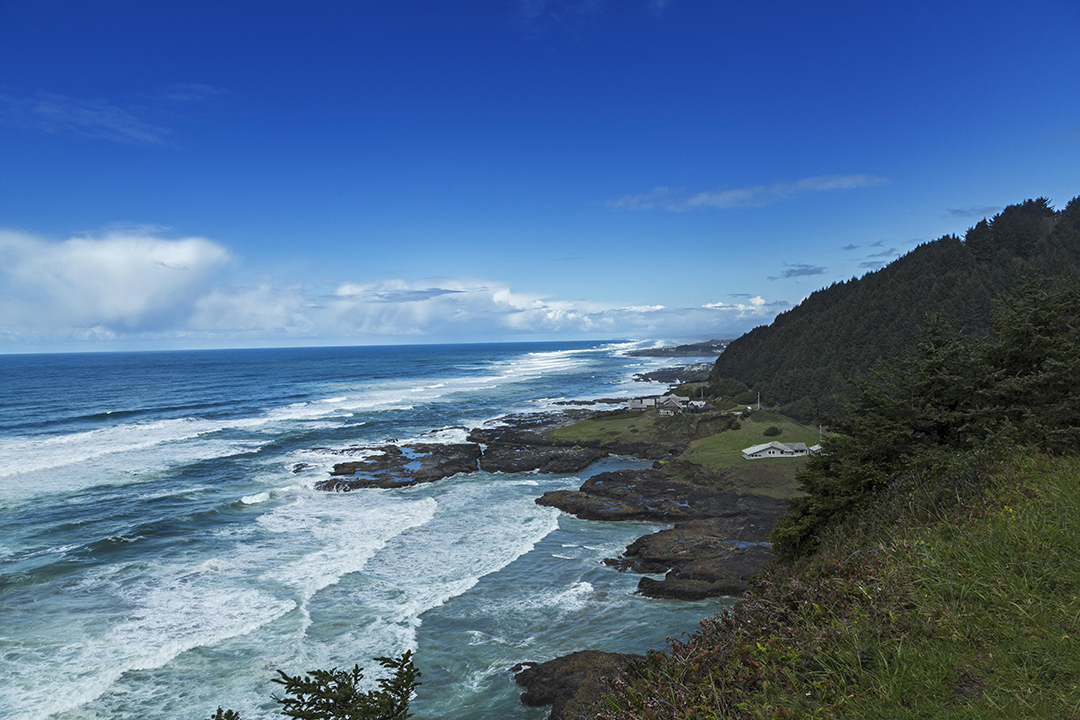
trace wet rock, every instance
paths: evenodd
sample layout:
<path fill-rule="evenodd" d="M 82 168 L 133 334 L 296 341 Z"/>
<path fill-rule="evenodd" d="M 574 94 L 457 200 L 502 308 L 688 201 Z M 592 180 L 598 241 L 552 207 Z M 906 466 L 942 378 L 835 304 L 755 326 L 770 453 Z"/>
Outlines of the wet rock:
<path fill-rule="evenodd" d="M 545 473 L 573 473 L 582 470 L 597 460 L 607 456 L 608 452 L 598 449 L 578 446 L 570 447 L 549 447 L 529 445 L 500 444 L 487 445 L 480 460 L 481 469 L 488 472 L 520 473 L 536 470 Z"/>
<path fill-rule="evenodd" d="M 600 473 L 590 478 L 576 491 L 551 491 L 536 500 L 537 504 L 558 508 L 583 519 L 598 520 L 640 520 L 670 522 L 735 514 L 740 499 L 737 495 L 721 492 L 670 478 L 657 470 L 626 470 Z"/>
<path fill-rule="evenodd" d="M 515 681 L 527 690 L 521 697 L 522 703 L 529 706 L 552 705 L 552 710 L 548 720 L 586 720 L 593 717 L 599 708 L 602 695 L 608 691 L 608 678 L 616 676 L 630 661 L 643 660 L 641 656 L 587 650 L 577 652 L 526 668 L 515 676 Z"/>
<path fill-rule="evenodd" d="M 666 573 L 664 580 L 642 577 L 637 590 L 648 597 L 694 600 L 710 597 L 740 595 L 748 589 L 751 578 L 758 574 L 774 557 L 766 536 L 776 518 L 757 516 L 758 523 L 750 525 L 743 516 L 690 521 L 640 538 L 628 546 L 622 557 L 604 561 L 620 570 L 651 574 Z"/>
<path fill-rule="evenodd" d="M 357 461 L 335 464 L 330 479 L 316 483 L 315 487 L 320 490 L 345 491 L 361 488 L 392 488 L 437 481 L 462 472 L 473 472 L 477 470 L 481 452 L 479 445 L 468 443 L 453 444 L 435 444 L 387 445 L 376 449 L 380 454 Z"/>
<path fill-rule="evenodd" d="M 535 501 L 539 504 L 556 507 L 584 519 L 609 520 L 639 520 L 676 523 L 674 527 L 640 538 L 629 546 L 621 557 L 604 561 L 620 570 L 648 574 L 666 574 L 662 581 L 647 577 L 639 581 L 638 592 L 651 597 L 694 600 L 708 597 L 738 595 L 746 591 L 749 582 L 773 557 L 767 541 L 768 533 L 786 509 L 786 502 L 769 498 L 729 493 L 671 479 L 656 470 L 602 472 L 583 483 L 579 491 L 550 491 Z"/>
<path fill-rule="evenodd" d="M 545 437 L 543 432 L 584 419 L 596 414 L 597 411 L 583 408 L 572 408 L 562 410 L 508 415 L 501 418 L 496 425 L 486 427 L 474 428 L 470 433 L 468 439 L 473 442 L 482 443 L 502 443 L 550 446 L 555 443 Z"/>
<path fill-rule="evenodd" d="M 633 374 L 633 380 L 641 382 L 657 382 L 671 384 L 679 384 L 693 382 L 708 382 L 710 375 L 710 366 L 704 365 L 700 366 L 679 366 L 659 369 L 647 372 Z"/>

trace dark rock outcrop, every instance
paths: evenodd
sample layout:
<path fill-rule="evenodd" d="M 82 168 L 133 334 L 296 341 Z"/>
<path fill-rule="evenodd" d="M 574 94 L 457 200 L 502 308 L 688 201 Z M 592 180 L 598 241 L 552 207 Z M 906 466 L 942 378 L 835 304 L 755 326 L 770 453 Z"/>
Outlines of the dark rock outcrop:
<path fill-rule="evenodd" d="M 401 487 L 439 480 L 461 472 L 472 472 L 477 470 L 481 453 L 479 446 L 471 443 L 439 444 L 388 445 L 376 448 L 381 454 L 358 461 L 351 461 L 335 465 L 330 479 L 316 483 L 316 490 L 347 491 L 360 488 L 384 488 Z"/>
<path fill-rule="evenodd" d="M 596 443 L 581 445 L 557 444 L 545 437 L 542 431 L 596 413 L 586 409 L 568 409 L 552 412 L 516 415 L 503 418 L 499 426 L 471 430 L 467 443 L 449 444 L 423 443 L 401 445 L 389 444 L 372 447 L 355 446 L 340 450 L 324 449 L 339 455 L 377 454 L 335 465 L 330 479 L 315 483 L 319 490 L 342 491 L 371 487 L 392 488 L 439 480 L 458 473 L 477 471 L 515 473 L 537 471 L 544 473 L 576 473 L 610 453 Z"/>
<path fill-rule="evenodd" d="M 552 705 L 552 710 L 548 720 L 586 720 L 593 717 L 599 706 L 603 694 L 608 691 L 608 679 L 620 673 L 628 662 L 644 659 L 640 656 L 587 650 L 576 652 L 550 661 L 532 666 L 516 674 L 515 681 L 527 690 L 521 697 L 522 703 L 529 706 Z"/>
<path fill-rule="evenodd" d="M 583 519 L 596 520 L 642 520 L 662 522 L 672 522 L 730 514 L 739 497 L 671 478 L 656 470 L 624 470 L 597 474 L 584 482 L 578 491 L 549 491 L 536 500 L 537 504 L 558 508 Z"/>
<path fill-rule="evenodd" d="M 729 518 L 714 518 L 680 523 L 673 528 L 639 538 L 628 547 L 621 558 L 605 561 L 619 569 L 643 573 L 667 573 L 662 581 L 645 576 L 639 581 L 638 591 L 650 597 L 694 600 L 718 596 L 738 596 L 748 589 L 750 579 L 759 573 L 773 557 L 769 543 L 763 541 L 764 528 L 738 526 Z M 755 541 L 737 540 L 748 536 L 761 538 Z"/>
<path fill-rule="evenodd" d="M 488 472 L 498 472 L 515 473 L 536 470 L 545 473 L 573 473 L 582 470 L 597 460 L 607 456 L 607 452 L 599 449 L 578 446 L 566 447 L 558 447 L 499 443 L 486 446 L 480 461 L 481 469 Z"/>
<path fill-rule="evenodd" d="M 782 500 L 723 492 L 672 479 L 655 470 L 600 473 L 583 483 L 579 491 L 558 491 L 545 493 L 536 503 L 559 508 L 584 519 L 609 520 L 639 520 L 676 523 L 673 528 L 642 537 L 627 547 L 622 557 L 604 561 L 620 570 L 649 574 L 667 573 L 663 581 L 645 577 L 639 581 L 638 592 L 651 597 L 693 600 L 724 595 L 737 595 L 746 591 L 749 581 L 774 557 L 766 541 L 769 531 L 787 507 Z"/>
<path fill-rule="evenodd" d="M 474 428 L 467 437 L 469 441 L 484 444 L 502 443 L 506 444 L 540 446 L 554 446 L 554 442 L 546 437 L 543 433 L 548 430 L 584 419 L 596 414 L 595 410 L 576 408 L 548 412 L 526 413 L 505 416 L 500 419 L 498 425 Z"/>

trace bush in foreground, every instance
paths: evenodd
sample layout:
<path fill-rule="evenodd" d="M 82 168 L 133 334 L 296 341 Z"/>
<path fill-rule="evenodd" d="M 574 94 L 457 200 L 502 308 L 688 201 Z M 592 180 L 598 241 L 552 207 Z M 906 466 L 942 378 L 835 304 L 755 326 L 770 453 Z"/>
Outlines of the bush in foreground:
<path fill-rule="evenodd" d="M 296 720 L 406 720 L 410 715 L 408 711 L 411 694 L 419 684 L 420 672 L 412 662 L 412 651 L 407 651 L 397 658 L 383 657 L 375 658 L 383 668 L 394 671 L 391 677 L 378 679 L 378 690 L 360 691 L 359 685 L 364 676 L 359 664 L 349 671 L 333 668 L 329 670 L 313 670 L 304 675 L 291 676 L 279 670 L 279 676 L 272 681 L 284 686 L 284 697 L 271 695 L 281 707 L 281 714 Z M 239 713 L 219 707 L 209 720 L 241 720 Z"/>

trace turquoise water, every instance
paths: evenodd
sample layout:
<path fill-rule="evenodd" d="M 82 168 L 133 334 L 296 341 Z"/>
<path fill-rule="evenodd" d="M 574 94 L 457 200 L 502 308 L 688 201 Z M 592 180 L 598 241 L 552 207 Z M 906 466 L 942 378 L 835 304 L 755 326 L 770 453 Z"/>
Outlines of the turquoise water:
<path fill-rule="evenodd" d="M 206 719 L 218 705 L 239 710 L 246 720 L 280 717 L 270 697 L 277 668 L 293 674 L 314 668 L 360 664 L 374 670 L 373 657 L 414 649 L 423 676 L 413 706 L 417 718 L 542 718 L 547 710 L 522 707 L 509 667 L 587 648 L 639 652 L 663 645 L 724 605 L 722 600 L 693 603 L 644 599 L 634 594 L 638 577 L 618 573 L 600 563 L 657 525 L 584 522 L 532 502 L 547 489 L 575 488 L 593 472 L 643 464 L 631 458 L 609 458 L 576 475 L 470 473 L 412 488 L 333 494 L 312 489 L 349 447 L 393 439 L 451 442 L 509 412 L 542 409 L 561 399 L 626 396 L 651 390 L 629 377 L 671 361 L 625 357 L 626 344 L 544 344 L 261 350 L 0 357 L 0 677 L 0 717 L 25 719 Z"/>

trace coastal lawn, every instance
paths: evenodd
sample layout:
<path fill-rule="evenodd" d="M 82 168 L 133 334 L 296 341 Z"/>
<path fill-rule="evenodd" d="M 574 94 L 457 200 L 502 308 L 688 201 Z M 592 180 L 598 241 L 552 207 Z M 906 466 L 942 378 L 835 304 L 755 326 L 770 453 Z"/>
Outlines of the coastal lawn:
<path fill-rule="evenodd" d="M 685 641 L 673 641 L 666 653 L 655 652 L 617 687 L 600 719 L 641 720 L 656 718 L 1001 718 L 1080 718 L 1080 480 L 1080 458 L 1055 458 L 1032 451 L 1015 451 L 997 462 L 968 457 L 948 471 L 955 496 L 926 491 L 942 480 L 910 479 L 828 537 L 817 555 L 793 564 L 777 564 L 767 569 L 749 595 L 729 613 L 707 620 Z"/>
<path fill-rule="evenodd" d="M 688 448 L 666 467 L 672 474 L 704 484 L 712 477 L 726 489 L 741 493 L 755 494 L 784 499 L 796 492 L 795 474 L 805 463 L 805 458 L 779 458 L 748 461 L 741 456 L 743 448 L 773 440 L 784 442 L 803 442 L 809 446 L 818 442 L 818 433 L 780 414 L 766 410 L 754 411 L 745 416 L 719 413 L 687 414 L 662 417 L 652 410 L 641 411 L 617 410 L 598 414 L 573 424 L 554 429 L 548 436 L 559 442 L 598 443 L 602 446 L 614 443 L 684 443 Z M 780 435 L 767 436 L 763 433 L 770 427 L 779 428 Z M 688 472 L 685 462 L 698 466 L 705 472 Z"/>

